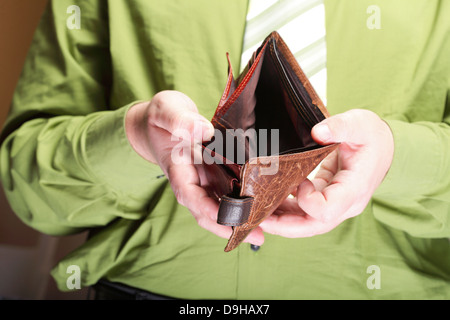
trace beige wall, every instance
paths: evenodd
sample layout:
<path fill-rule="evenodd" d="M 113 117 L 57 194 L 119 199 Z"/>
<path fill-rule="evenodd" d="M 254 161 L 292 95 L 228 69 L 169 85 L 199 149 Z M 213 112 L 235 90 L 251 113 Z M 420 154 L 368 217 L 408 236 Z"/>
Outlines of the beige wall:
<path fill-rule="evenodd" d="M 48 275 L 48 270 L 56 261 L 79 245 L 85 239 L 85 234 L 67 237 L 57 238 L 42 235 L 23 224 L 12 212 L 6 200 L 2 189 L 0 187 L 0 297 L 23 299 L 84 299 L 86 295 L 86 290 L 64 294 L 57 291 L 52 279 Z M 46 4 L 48 0 L 0 0 L 0 122 L 2 126 L 8 112 L 12 95 L 18 79 L 35 29 Z"/>
<path fill-rule="evenodd" d="M 23 63 L 25 59 L 26 53 L 32 39 L 33 33 L 38 23 L 43 10 L 46 4 L 47 0 L 0 0 L 0 59 L 1 69 L 0 78 L 0 120 L 2 124 L 6 116 L 13 91 L 20 74 Z"/>

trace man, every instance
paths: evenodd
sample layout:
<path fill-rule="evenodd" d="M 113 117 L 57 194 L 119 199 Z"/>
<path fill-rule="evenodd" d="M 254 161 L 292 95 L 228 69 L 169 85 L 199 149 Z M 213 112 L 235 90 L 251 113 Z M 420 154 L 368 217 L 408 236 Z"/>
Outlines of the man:
<path fill-rule="evenodd" d="M 201 1 L 77 1 L 82 17 L 81 29 L 71 29 L 66 26 L 67 10 L 75 1 L 51 1 L 37 32 L 3 132 L 1 154 L 3 183 L 13 209 L 29 225 L 45 233 L 59 235 L 91 230 L 90 238 L 56 266 L 52 273 L 61 290 L 66 290 L 67 268 L 71 265 L 80 266 L 82 286 L 94 285 L 101 279 L 169 297 L 199 299 L 450 298 L 450 177 L 450 113 L 449 98 L 450 78 L 449 3 L 444 1 L 395 2 L 379 0 L 382 28 L 369 29 L 367 8 L 374 3 L 363 1 L 325 1 L 328 76 L 327 107 L 333 116 L 313 128 L 312 135 L 318 143 L 342 142 L 339 151 L 327 158 L 314 180 L 307 180 L 299 186 L 296 199 L 289 199 L 245 240 L 261 248 L 255 251 L 246 243 L 228 254 L 222 250 L 231 229 L 216 224 L 217 204 L 201 189 L 196 171 L 190 165 L 176 165 L 171 161 L 172 133 L 180 128 L 189 130 L 197 140 L 209 138 L 212 134 L 211 119 L 226 80 L 225 52 L 229 52 L 234 66 L 238 65 L 246 29 L 247 2 L 241 0 L 217 2 Z M 193 131 L 194 123 L 204 123 L 204 131 Z M 299 37 L 309 30 L 299 30 Z"/>

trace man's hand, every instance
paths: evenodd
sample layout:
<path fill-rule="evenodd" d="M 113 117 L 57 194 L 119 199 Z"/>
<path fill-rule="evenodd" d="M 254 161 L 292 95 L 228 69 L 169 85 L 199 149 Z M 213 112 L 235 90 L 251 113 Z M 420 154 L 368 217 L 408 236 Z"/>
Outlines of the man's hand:
<path fill-rule="evenodd" d="M 340 142 L 339 149 L 330 154 L 323 162 L 313 181 L 306 180 L 298 186 L 296 199 L 288 199 L 270 216 L 260 225 L 265 232 L 293 238 L 307 237 L 328 232 L 333 229 L 345 220 L 359 214 L 364 210 L 375 190 L 383 180 L 390 167 L 393 158 L 394 146 L 392 133 L 387 124 L 371 111 L 355 109 L 329 118 L 316 125 L 312 130 L 312 135 L 315 141 L 323 145 Z"/>
<path fill-rule="evenodd" d="M 200 226 L 223 238 L 229 238 L 232 232 L 231 228 L 217 224 L 218 203 L 208 195 L 206 191 L 201 187 L 199 175 L 196 168 L 192 162 L 190 155 L 181 162 L 179 158 L 173 159 L 175 154 L 179 154 L 178 150 L 173 151 L 180 143 L 181 138 L 194 150 L 194 144 L 208 140 L 214 135 L 214 128 L 208 120 L 199 114 L 195 104 L 188 96 L 176 91 L 162 91 L 154 96 L 150 102 L 141 103 L 131 107 L 126 116 L 126 132 L 130 143 L 136 152 L 148 161 L 159 165 L 168 179 L 179 203 L 189 209 Z M 246 241 L 256 245 L 261 245 L 264 240 L 262 231 L 259 227 L 247 237 Z M 186 136 L 186 131 L 190 136 Z"/>

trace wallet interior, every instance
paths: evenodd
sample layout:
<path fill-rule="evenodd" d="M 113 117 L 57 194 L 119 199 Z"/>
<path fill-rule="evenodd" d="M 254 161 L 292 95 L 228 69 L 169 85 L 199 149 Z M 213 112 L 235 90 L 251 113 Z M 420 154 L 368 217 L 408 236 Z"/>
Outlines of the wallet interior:
<path fill-rule="evenodd" d="M 258 133 L 260 129 L 266 129 L 270 130 L 275 129 L 279 129 L 279 154 L 299 152 L 303 149 L 309 149 L 320 146 L 311 138 L 311 130 L 314 125 L 325 119 L 325 117 L 318 108 L 314 106 L 305 88 L 292 69 L 291 65 L 287 61 L 283 54 L 277 50 L 276 43 L 273 38 L 265 52 L 264 59 L 261 65 L 261 70 L 255 92 L 256 99 L 256 103 L 254 107 L 255 119 L 254 127 Z M 269 139 L 268 150 L 272 150 Z"/>
<path fill-rule="evenodd" d="M 293 70 L 287 59 L 277 47 L 276 39 L 270 39 L 265 45 L 260 47 L 246 69 L 232 87 L 236 88 L 227 99 L 234 102 L 224 107 L 226 110 L 216 114 L 212 124 L 223 133 L 223 150 L 227 150 L 226 140 L 234 140 L 235 153 L 215 155 L 223 158 L 225 162 L 242 165 L 249 160 L 250 155 L 263 156 L 270 156 L 300 152 L 321 147 L 311 138 L 311 130 L 314 125 L 325 119 L 325 117 L 318 107 L 314 105 L 304 86 Z M 257 137 L 258 144 L 250 145 L 250 136 L 243 134 L 249 129 L 253 129 Z M 244 145 L 245 155 L 244 162 L 239 157 L 239 149 Z M 273 145 L 272 137 L 278 138 L 278 148 Z M 272 129 L 278 130 L 278 135 L 272 136 Z M 262 129 L 266 129 L 266 135 L 261 136 Z M 226 129 L 239 129 L 243 131 L 231 131 Z M 250 152 L 250 146 L 258 149 Z M 260 139 L 266 140 L 260 144 Z"/>

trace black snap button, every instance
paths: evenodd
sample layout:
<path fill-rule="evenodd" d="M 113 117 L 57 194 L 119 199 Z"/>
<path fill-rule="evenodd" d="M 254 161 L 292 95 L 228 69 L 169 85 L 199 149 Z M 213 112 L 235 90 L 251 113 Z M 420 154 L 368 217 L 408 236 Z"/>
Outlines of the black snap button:
<path fill-rule="evenodd" d="M 251 250 L 255 251 L 255 252 L 259 250 L 260 248 L 260 246 L 255 245 L 251 244 L 251 246 L 250 244 Z"/>

